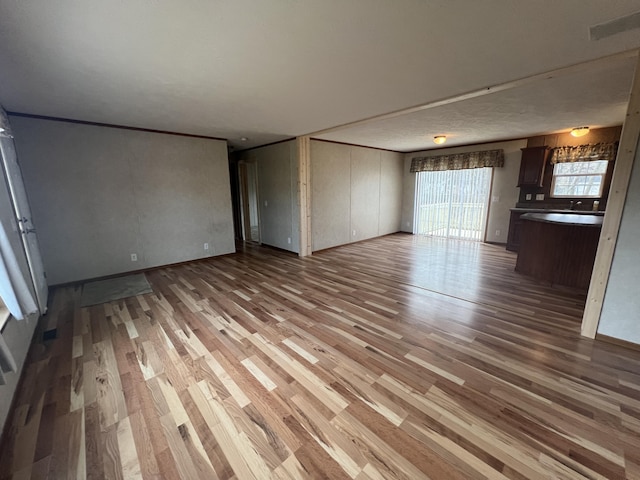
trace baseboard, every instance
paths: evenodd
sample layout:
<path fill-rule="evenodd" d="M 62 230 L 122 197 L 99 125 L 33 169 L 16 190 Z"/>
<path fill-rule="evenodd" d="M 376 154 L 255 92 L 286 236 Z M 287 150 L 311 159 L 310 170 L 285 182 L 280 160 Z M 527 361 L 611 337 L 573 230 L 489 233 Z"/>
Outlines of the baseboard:
<path fill-rule="evenodd" d="M 606 341 L 605 342 L 628 348 L 636 351 L 640 351 L 640 344 L 635 343 L 598 333 L 595 338 L 598 340 Z"/>

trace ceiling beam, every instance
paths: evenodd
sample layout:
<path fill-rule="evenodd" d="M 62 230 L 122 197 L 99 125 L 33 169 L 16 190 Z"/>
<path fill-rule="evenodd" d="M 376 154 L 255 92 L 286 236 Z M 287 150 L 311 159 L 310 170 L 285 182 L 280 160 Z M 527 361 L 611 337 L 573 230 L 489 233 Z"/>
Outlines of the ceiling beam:
<path fill-rule="evenodd" d="M 353 127 L 393 118 L 455 103 L 529 85 L 538 82 L 578 73 L 590 71 L 591 66 L 594 62 L 613 63 L 624 58 L 632 58 L 638 55 L 639 49 L 632 49 L 623 52 L 553 70 L 516 80 L 492 86 L 485 87 L 455 96 L 448 97 L 411 107 L 391 112 L 320 130 L 307 134 L 310 138 L 334 132 Z"/>

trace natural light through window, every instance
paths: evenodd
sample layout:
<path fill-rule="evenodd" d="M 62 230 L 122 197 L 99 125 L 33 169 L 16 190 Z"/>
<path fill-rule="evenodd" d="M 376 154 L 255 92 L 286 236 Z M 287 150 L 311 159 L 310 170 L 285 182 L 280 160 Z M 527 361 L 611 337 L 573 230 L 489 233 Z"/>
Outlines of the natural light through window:
<path fill-rule="evenodd" d="M 418 172 L 416 179 L 416 214 L 414 222 L 414 234 L 483 241 L 492 173 L 492 168 L 477 168 L 473 169 L 438 171 L 428 171 Z"/>
<path fill-rule="evenodd" d="M 9 310 L 6 307 L 4 303 L 0 297 L 0 332 L 3 328 L 7 321 L 10 316 Z"/>
<path fill-rule="evenodd" d="M 601 197 L 604 184 L 604 179 L 607 169 L 608 162 L 604 160 L 596 161 L 558 163 L 554 165 L 553 172 L 553 178 L 551 194 L 554 197 L 566 197 L 597 198 Z"/>

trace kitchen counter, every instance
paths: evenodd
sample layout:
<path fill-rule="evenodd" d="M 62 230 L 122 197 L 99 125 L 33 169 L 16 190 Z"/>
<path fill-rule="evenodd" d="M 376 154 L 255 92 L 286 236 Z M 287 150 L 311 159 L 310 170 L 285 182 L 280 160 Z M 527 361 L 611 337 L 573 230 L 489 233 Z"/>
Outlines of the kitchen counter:
<path fill-rule="evenodd" d="M 594 215 L 578 214 L 571 212 L 573 213 L 526 213 L 519 218 L 525 220 L 548 223 L 552 223 L 570 225 L 578 225 L 588 227 L 601 227 L 603 222 L 603 215 Z"/>
<path fill-rule="evenodd" d="M 605 211 L 576 210 L 564 209 L 554 209 L 532 208 L 524 208 L 516 207 L 509 210 L 513 212 L 530 213 L 548 213 L 567 214 L 584 215 L 588 215 L 603 216 L 605 213 Z"/>
<path fill-rule="evenodd" d="M 516 271 L 533 277 L 540 281 L 554 285 L 574 287 L 584 291 L 588 290 L 599 240 L 603 216 L 570 213 L 523 213 L 520 218 L 522 220 L 520 244 L 516 264 Z"/>

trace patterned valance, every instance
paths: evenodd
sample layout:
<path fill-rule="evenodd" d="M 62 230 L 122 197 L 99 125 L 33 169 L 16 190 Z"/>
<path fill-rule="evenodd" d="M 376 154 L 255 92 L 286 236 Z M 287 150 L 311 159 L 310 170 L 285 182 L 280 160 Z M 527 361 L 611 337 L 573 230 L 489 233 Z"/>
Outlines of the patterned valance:
<path fill-rule="evenodd" d="M 504 152 L 501 148 L 496 150 L 491 150 L 424 157 L 417 157 L 412 159 L 410 172 L 456 170 L 489 167 L 504 167 Z"/>
<path fill-rule="evenodd" d="M 578 162 L 604 160 L 611 161 L 615 160 L 617 151 L 618 142 L 612 143 L 601 143 L 588 145 L 570 146 L 566 146 L 554 148 L 551 159 L 551 163 L 555 164 L 557 163 Z"/>

